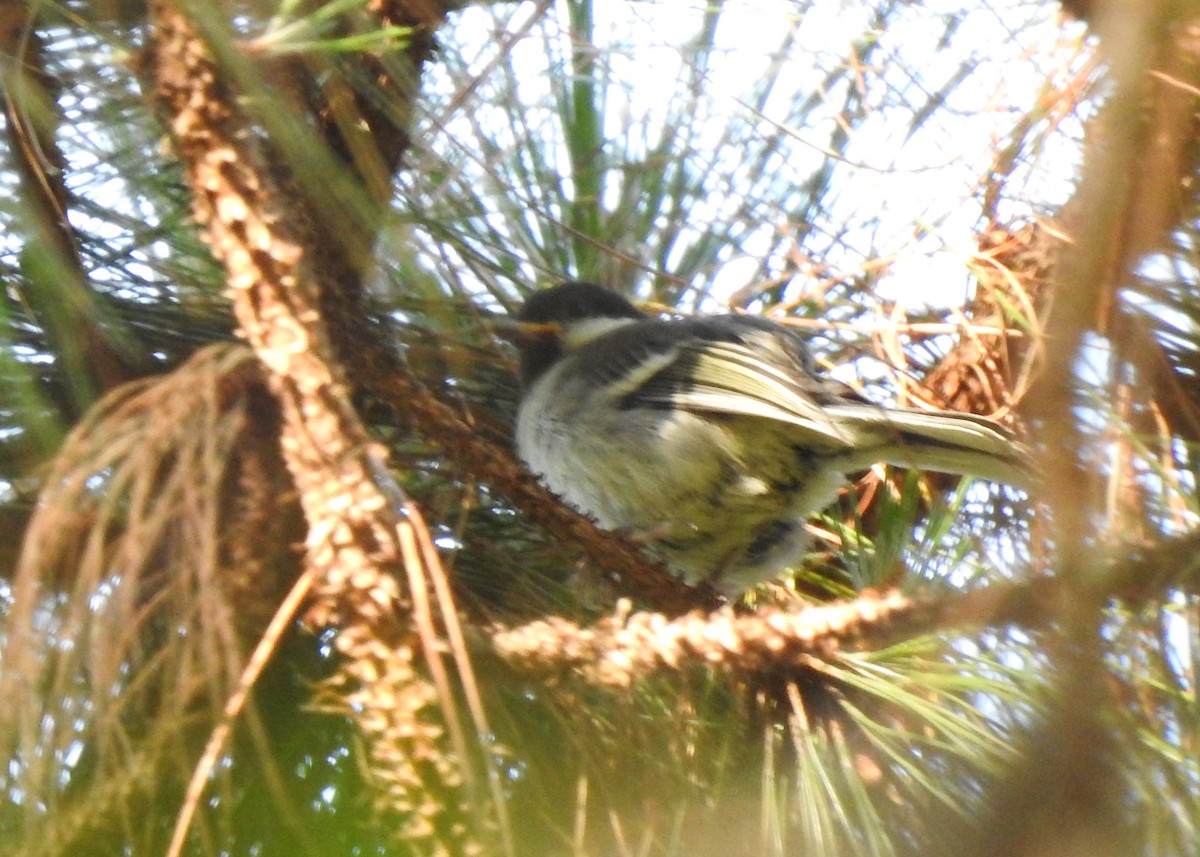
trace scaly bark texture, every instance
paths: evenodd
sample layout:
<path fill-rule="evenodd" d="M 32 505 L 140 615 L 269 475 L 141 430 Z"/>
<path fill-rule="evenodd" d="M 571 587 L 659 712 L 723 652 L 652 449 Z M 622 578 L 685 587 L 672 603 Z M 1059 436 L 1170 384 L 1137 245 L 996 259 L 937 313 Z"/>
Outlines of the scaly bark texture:
<path fill-rule="evenodd" d="M 239 327 L 266 368 L 268 384 L 280 404 L 281 448 L 307 521 L 306 560 L 318 575 L 309 621 L 338 628 L 337 647 L 342 656 L 342 688 L 367 739 L 386 806 L 402 818 L 396 833 L 414 853 L 444 855 L 476 853 L 462 758 L 450 755 L 436 690 L 426 676 L 406 590 L 399 583 L 405 572 L 424 574 L 425 564 L 411 529 L 420 524 L 404 514 L 400 492 L 388 477 L 382 453 L 370 440 L 352 408 L 321 309 L 327 287 L 314 261 L 326 244 L 287 182 L 281 181 L 258 132 L 241 110 L 207 42 L 181 5 L 161 0 L 151 4 L 153 30 L 148 59 L 156 99 L 192 188 L 194 212 L 216 257 L 225 265 Z"/>

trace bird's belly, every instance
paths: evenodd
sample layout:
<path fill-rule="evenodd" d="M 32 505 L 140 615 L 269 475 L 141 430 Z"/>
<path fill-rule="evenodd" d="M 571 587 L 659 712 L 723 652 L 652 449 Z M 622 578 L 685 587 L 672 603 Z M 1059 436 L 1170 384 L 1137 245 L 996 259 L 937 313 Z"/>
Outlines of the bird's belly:
<path fill-rule="evenodd" d="M 645 541 L 688 583 L 711 580 L 728 591 L 738 591 L 775 576 L 796 562 L 807 544 L 803 518 L 829 504 L 843 482 L 842 475 L 802 458 L 776 425 L 738 425 L 688 413 L 666 415 L 663 411 L 603 409 L 600 413 L 575 413 L 557 418 L 543 414 L 536 421 L 523 412 L 518 421 L 518 450 L 528 466 L 556 494 L 605 528 L 622 529 Z"/>

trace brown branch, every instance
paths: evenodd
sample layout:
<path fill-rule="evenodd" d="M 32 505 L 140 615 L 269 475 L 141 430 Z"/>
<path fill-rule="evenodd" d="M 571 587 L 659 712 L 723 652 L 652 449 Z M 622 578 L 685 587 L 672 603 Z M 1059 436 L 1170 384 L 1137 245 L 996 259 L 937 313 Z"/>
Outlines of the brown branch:
<path fill-rule="evenodd" d="M 1196 198 L 1195 178 L 1200 160 L 1200 16 L 1181 17 L 1160 42 L 1148 85 L 1143 137 L 1146 145 L 1137 151 L 1137 161 L 1131 166 L 1136 191 L 1125 219 L 1122 270 L 1132 267 L 1140 257 L 1170 244 L 1174 227 L 1194 209 Z M 1186 440 L 1200 440 L 1200 409 L 1197 405 L 1194 378 L 1172 366 L 1144 314 L 1125 310 L 1107 322 L 1119 349 L 1147 382 L 1139 393 L 1160 407 L 1174 434 Z M 1120 306 L 1118 301 L 1110 301 L 1108 307 Z"/>
<path fill-rule="evenodd" d="M 742 680 L 764 679 L 773 683 L 804 668 L 812 658 L 826 658 L 841 650 L 869 650 L 931 632 L 1020 621 L 1024 627 L 1043 626 L 1051 615 L 1045 608 L 1058 585 L 1047 577 L 1033 582 L 938 598 L 911 598 L 896 590 L 883 594 L 868 592 L 851 601 L 804 608 L 795 613 L 767 607 L 751 615 L 738 615 L 728 608 L 706 615 L 695 613 L 671 620 L 660 614 L 623 612 L 586 628 L 560 618 L 536 621 L 516 628 L 495 628 L 490 642 L 495 652 L 512 669 L 545 679 L 573 677 L 595 686 L 622 689 L 655 673 L 680 673 L 702 668 Z"/>
<path fill-rule="evenodd" d="M 1075 411 L 1079 404 L 1079 365 L 1089 361 L 1083 350 L 1089 334 L 1107 337 L 1121 352 L 1121 336 L 1115 331 L 1121 293 L 1139 256 L 1158 244 L 1179 214 L 1168 186 L 1151 174 L 1164 168 L 1154 157 L 1157 134 L 1171 127 L 1147 120 L 1146 108 L 1153 97 L 1151 74 L 1171 44 L 1173 32 L 1194 22 L 1172 19 L 1184 10 L 1172 0 L 1101 1 L 1094 4 L 1092 22 L 1099 37 L 1111 89 L 1099 114 L 1090 124 L 1079 185 L 1061 218 L 1071 241 L 1057 264 L 1052 307 L 1045 328 L 1047 344 L 1042 372 L 1025 403 L 1029 422 L 1038 426 L 1041 445 L 1037 465 L 1044 476 L 1042 494 L 1051 512 L 1056 573 L 1066 596 L 1057 601 L 1059 634 L 1047 639 L 1046 650 L 1058 677 L 1044 722 L 1023 738 L 1019 762 L 986 798 L 987 811 L 973 821 L 970 835 L 954 847 L 968 853 L 1013 857 L 1053 853 L 1124 854 L 1132 851 L 1119 772 L 1122 753 L 1106 713 L 1103 607 L 1109 594 L 1095 526 L 1102 476 L 1084 467 L 1084 437 Z M 1178 144 L 1169 141 L 1158 157 L 1169 157 Z M 1119 379 L 1125 370 L 1114 367 L 1111 376 Z"/>
<path fill-rule="evenodd" d="M 794 613 L 767 606 L 752 614 L 738 614 L 727 608 L 705 615 L 694 613 L 674 619 L 655 613 L 632 613 L 625 609 L 595 625 L 583 626 L 565 619 L 552 618 L 514 627 L 493 626 L 488 646 L 501 661 L 518 672 L 551 681 L 572 678 L 594 686 L 621 689 L 657 673 L 681 673 L 697 669 L 715 671 L 746 682 L 757 677 L 776 683 L 815 658 L 826 658 L 842 650 L 872 650 L 930 634 L 951 634 L 1012 625 L 1033 633 L 1054 626 L 1071 591 L 1060 579 L 1044 576 L 968 592 L 912 597 L 898 591 L 868 592 L 852 600 L 834 604 L 805 607 Z M 1200 583 L 1200 532 L 1130 552 L 1105 571 L 1102 591 L 1134 611 L 1174 587 L 1193 592 Z"/>
<path fill-rule="evenodd" d="M 314 262 L 329 243 L 287 181 L 277 178 L 279 170 L 226 82 L 225 65 L 215 62 L 211 48 L 219 45 L 222 58 L 234 54 L 234 41 L 208 9 L 204 36 L 181 8 L 202 12 L 204 6 L 158 0 L 150 5 L 153 34 L 148 52 L 156 103 L 168 126 L 193 192 L 193 208 L 216 258 L 226 267 L 240 329 L 266 368 L 268 384 L 281 405 L 281 448 L 307 520 L 306 561 L 315 578 L 310 621 L 338 626 L 337 647 L 342 656 L 340 690 L 357 705 L 378 781 L 384 786 L 388 808 L 402 818 L 397 835 L 420 854 L 464 854 L 476 850 L 476 829 L 464 791 L 470 785 L 468 760 L 449 754 L 438 694 L 425 671 L 402 572 L 426 573 L 426 561 L 411 530 L 422 523 L 403 513 L 401 492 L 388 476 L 382 456 L 353 411 L 322 311 L 323 298 L 338 290 L 321 276 L 330 270 Z"/>

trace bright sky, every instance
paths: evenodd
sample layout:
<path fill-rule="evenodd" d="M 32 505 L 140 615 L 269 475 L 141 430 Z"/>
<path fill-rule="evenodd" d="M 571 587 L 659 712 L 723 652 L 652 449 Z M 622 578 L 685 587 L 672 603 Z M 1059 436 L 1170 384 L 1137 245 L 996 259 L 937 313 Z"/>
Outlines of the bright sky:
<path fill-rule="evenodd" d="M 871 30 L 877 4 L 845 0 L 812 4 L 734 0 L 724 4 L 704 82 L 707 114 L 693 143 L 699 151 L 714 150 L 713 172 L 738 178 L 738 147 L 720 144 L 731 122 L 744 122 L 751 136 L 767 136 L 782 128 L 790 138 L 777 178 L 780 199 L 803 184 L 824 163 L 829 137 L 844 103 L 843 90 L 828 91 L 826 105 L 806 114 L 806 128 L 789 123 L 797 102 L 820 89 L 830 69 L 865 56 L 868 101 L 833 180 L 832 222 L 839 225 L 835 240 L 808 245 L 836 269 L 853 272 L 867 259 L 892 256 L 897 260 L 879 284 L 879 296 L 914 306 L 960 304 L 970 282 L 964 261 L 977 247 L 979 181 L 1014 125 L 1053 86 L 1065 86 L 1086 62 L 1081 26 L 1062 24 L 1054 4 L 1031 5 L 1023 0 L 999 0 L 988 5 L 939 1 L 897 5 L 885 30 Z M 693 43 L 709 7 L 695 2 L 610 2 L 596 3 L 596 40 L 610 75 L 605 134 L 633 158 L 644 153 L 678 88 L 688 85 Z M 1069 196 L 1077 163 L 1078 119 L 1069 116 L 1055 133 L 1044 134 L 1029 161 L 1009 183 L 1002 217 L 1012 219 L 1053 210 Z M 510 50 L 512 67 L 520 71 L 519 93 L 529 105 L 553 103 L 544 70 L 567 55 L 566 12 L 561 5 Z M 469 7 L 455 21 L 454 37 L 476 73 L 488 68 L 506 34 L 516 33 L 535 7 L 517 8 Z M 782 208 L 749 231 L 714 281 L 713 296 L 721 299 L 753 280 L 787 216 Z M 689 213 L 699 222 L 737 216 L 745 181 L 727 195 L 716 191 L 704 200 L 709 209 Z M 911 118 L 933 92 L 960 78 L 945 105 L 931 105 L 926 121 L 910 133 Z M 774 84 L 758 111 L 748 103 L 769 77 Z M 469 132 L 453 136 L 470 145 Z M 453 148 L 453 138 L 432 143 Z M 947 33 L 948 17 L 958 22 Z"/>

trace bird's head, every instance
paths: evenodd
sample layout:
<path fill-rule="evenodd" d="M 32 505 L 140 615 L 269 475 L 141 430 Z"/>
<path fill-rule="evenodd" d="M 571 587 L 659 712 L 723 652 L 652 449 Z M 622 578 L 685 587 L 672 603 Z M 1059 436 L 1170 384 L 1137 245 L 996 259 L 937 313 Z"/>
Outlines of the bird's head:
<path fill-rule="evenodd" d="M 520 378 L 526 389 L 564 354 L 615 328 L 647 317 L 637 307 L 614 291 L 593 283 L 581 281 L 568 281 L 532 295 L 513 319 L 498 327 L 500 333 L 515 344 L 520 354 Z"/>

